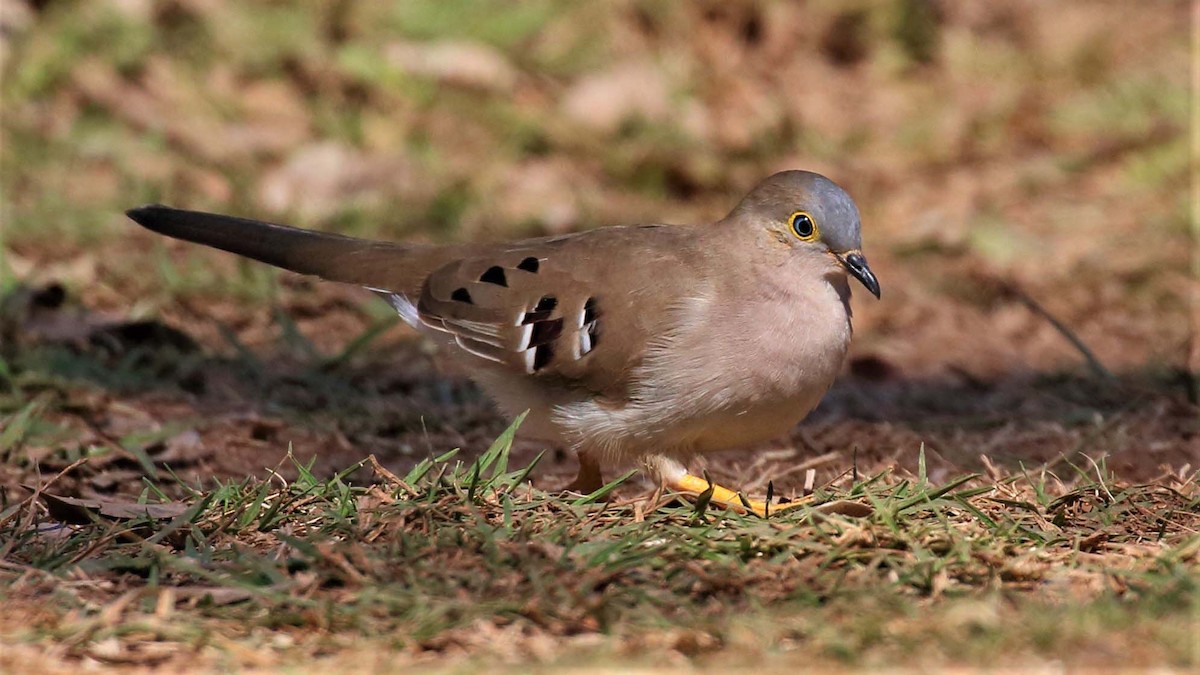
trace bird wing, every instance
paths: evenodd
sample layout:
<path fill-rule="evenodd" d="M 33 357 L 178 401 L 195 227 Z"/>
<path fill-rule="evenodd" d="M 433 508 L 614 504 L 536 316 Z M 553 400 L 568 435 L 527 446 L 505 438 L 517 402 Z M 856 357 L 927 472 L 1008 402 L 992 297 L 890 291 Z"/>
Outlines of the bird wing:
<path fill-rule="evenodd" d="M 433 271 L 423 284 L 416 308 L 421 323 L 448 336 L 466 353 L 514 373 L 545 379 L 555 379 L 568 386 L 584 388 L 595 393 L 617 395 L 628 390 L 628 375 L 645 352 L 647 338 L 657 334 L 675 285 L 685 289 L 684 257 L 678 254 L 688 239 L 673 228 L 663 228 L 651 233 L 646 227 L 608 228 L 573 235 L 519 242 L 489 253 L 455 260 Z M 644 245 L 642 237 L 678 239 L 678 246 Z"/>

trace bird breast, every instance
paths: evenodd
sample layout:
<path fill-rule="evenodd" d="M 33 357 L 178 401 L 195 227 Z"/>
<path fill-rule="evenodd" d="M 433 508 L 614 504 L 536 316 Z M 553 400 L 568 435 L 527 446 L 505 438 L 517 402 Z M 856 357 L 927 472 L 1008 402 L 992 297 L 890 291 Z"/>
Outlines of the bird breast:
<path fill-rule="evenodd" d="M 560 409 L 556 417 L 570 435 L 616 459 L 629 459 L 645 451 L 681 453 L 704 452 L 749 445 L 778 436 L 789 430 L 815 407 L 840 370 L 850 340 L 849 289 L 844 274 L 808 275 L 803 279 L 782 278 L 761 285 L 752 293 L 713 290 L 680 300 L 670 309 L 672 330 L 655 339 L 637 372 L 631 398 L 625 406 L 599 406 L 587 401 Z"/>

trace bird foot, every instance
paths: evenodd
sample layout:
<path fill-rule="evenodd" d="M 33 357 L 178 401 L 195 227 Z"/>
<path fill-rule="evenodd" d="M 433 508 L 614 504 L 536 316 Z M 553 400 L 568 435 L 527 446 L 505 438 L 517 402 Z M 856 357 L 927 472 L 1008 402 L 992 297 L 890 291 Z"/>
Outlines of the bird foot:
<path fill-rule="evenodd" d="M 667 485 L 678 492 L 695 495 L 697 499 L 722 506 L 740 513 L 751 512 L 763 518 L 799 507 L 812 504 L 813 499 L 810 495 L 786 502 L 770 504 L 770 494 L 767 500 L 750 500 L 742 494 L 716 484 L 707 479 L 685 473 L 680 476 L 667 480 Z"/>

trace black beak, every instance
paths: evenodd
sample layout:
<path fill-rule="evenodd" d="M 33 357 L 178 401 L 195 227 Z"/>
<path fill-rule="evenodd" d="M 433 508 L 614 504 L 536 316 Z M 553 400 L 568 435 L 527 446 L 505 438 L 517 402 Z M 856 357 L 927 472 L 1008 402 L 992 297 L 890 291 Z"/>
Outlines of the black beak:
<path fill-rule="evenodd" d="M 853 251 L 843 256 L 839 256 L 839 260 L 846 267 L 847 271 L 857 279 L 877 298 L 881 298 L 881 290 L 878 281 L 870 269 L 864 256 L 859 251 Z"/>

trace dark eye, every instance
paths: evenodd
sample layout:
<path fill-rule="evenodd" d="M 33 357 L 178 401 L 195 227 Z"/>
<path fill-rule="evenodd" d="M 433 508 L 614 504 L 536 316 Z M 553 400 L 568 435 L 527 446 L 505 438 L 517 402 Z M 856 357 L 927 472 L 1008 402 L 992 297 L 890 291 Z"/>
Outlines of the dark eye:
<path fill-rule="evenodd" d="M 791 215 L 790 221 L 791 227 L 795 235 L 802 240 L 806 241 L 810 241 L 816 238 L 817 232 L 817 226 L 809 214 L 802 212 L 797 212 Z"/>

